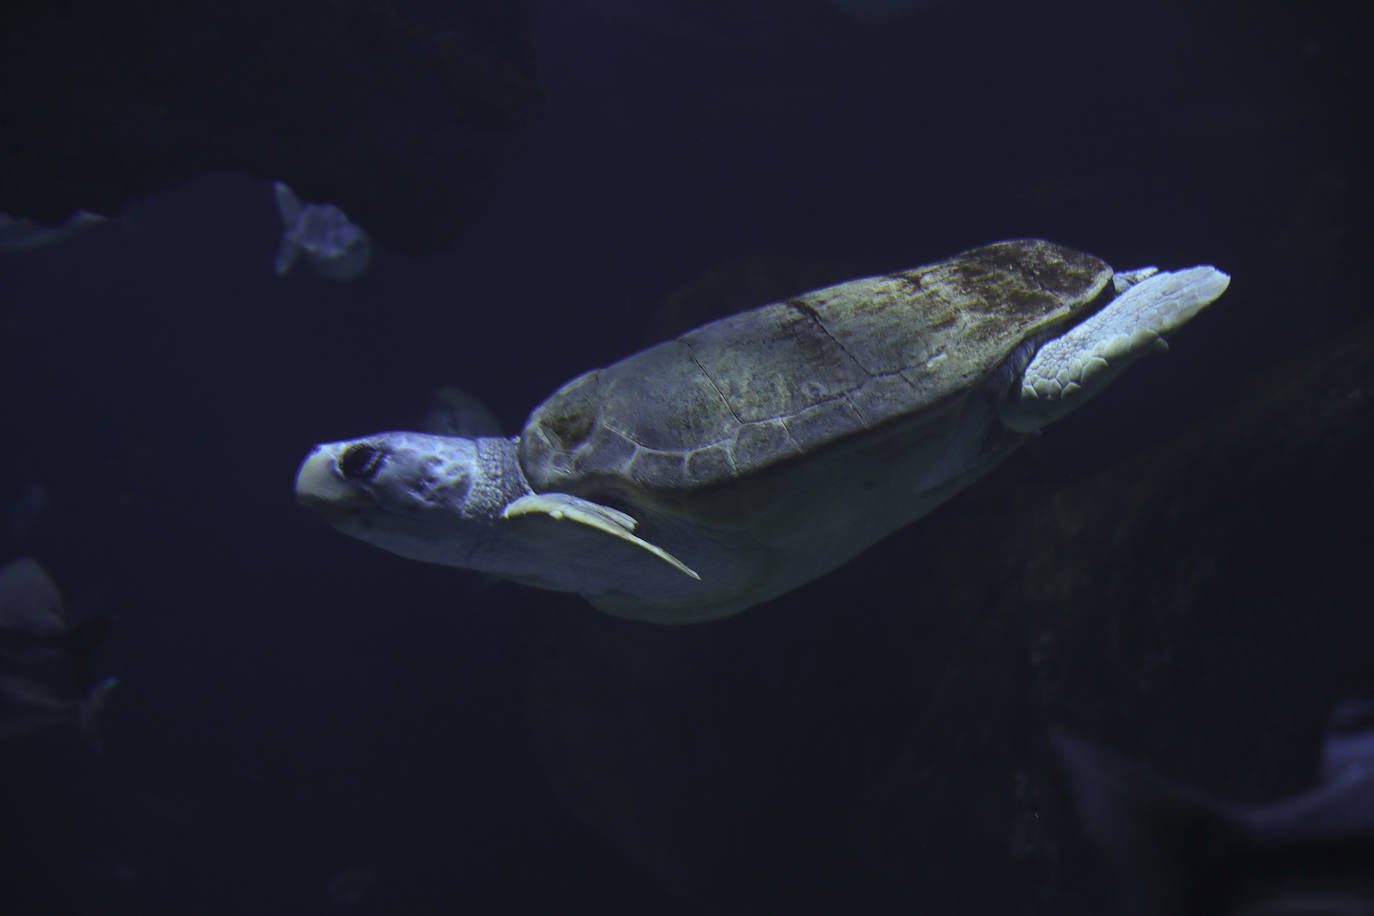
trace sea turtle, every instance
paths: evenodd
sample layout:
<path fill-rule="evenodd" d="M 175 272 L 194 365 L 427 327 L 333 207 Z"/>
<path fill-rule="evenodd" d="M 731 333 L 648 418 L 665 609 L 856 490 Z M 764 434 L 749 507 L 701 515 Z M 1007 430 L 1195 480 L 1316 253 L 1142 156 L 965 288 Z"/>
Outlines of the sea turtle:
<path fill-rule="evenodd" d="M 404 557 L 479 570 L 537 587 L 581 593 L 600 609 L 621 616 L 670 624 L 729 616 L 821 576 L 969 485 L 1041 428 L 1081 404 L 1141 354 L 1165 347 L 1161 335 L 1179 327 L 1225 291 L 1230 277 L 1210 266 L 1161 273 L 1151 267 L 1120 274 L 1092 256 L 1041 240 L 1011 240 L 980 247 L 928 266 L 847 282 L 715 321 L 568 382 L 532 411 L 521 433 L 510 438 L 393 432 L 319 445 L 305 458 L 296 477 L 296 497 L 346 533 Z"/>

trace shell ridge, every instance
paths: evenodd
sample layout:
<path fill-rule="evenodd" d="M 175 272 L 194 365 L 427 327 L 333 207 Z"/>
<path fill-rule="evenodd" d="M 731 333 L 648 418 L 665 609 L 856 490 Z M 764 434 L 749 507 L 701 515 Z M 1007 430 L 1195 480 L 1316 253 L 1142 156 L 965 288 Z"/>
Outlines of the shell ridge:
<path fill-rule="evenodd" d="M 818 311 L 814 308 L 800 299 L 787 300 L 786 304 L 813 322 L 820 331 L 829 340 L 866 375 L 871 377 L 875 374 L 848 350 L 842 342 L 834 336 L 826 326 Z"/>
<path fill-rule="evenodd" d="M 734 406 L 721 389 L 717 381 L 701 363 L 697 357 L 690 342 L 685 337 L 677 339 L 685 346 L 688 357 L 708 382 L 731 414 L 738 425 L 745 422 L 739 415 Z"/>

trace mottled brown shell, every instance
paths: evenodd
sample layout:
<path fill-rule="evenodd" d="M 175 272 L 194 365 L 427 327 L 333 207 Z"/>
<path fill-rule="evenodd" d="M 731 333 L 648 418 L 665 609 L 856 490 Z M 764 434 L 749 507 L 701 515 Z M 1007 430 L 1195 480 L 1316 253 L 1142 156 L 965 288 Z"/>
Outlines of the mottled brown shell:
<path fill-rule="evenodd" d="M 1112 275 L 1111 267 L 1094 257 L 1040 240 L 1012 240 L 974 249 L 941 262 L 893 274 L 851 281 L 718 320 L 568 382 L 533 411 L 521 435 L 520 462 L 535 491 L 584 492 L 595 489 L 677 491 L 734 481 L 926 408 L 963 392 L 993 371 L 1026 339 L 1068 321 L 1101 295 Z"/>

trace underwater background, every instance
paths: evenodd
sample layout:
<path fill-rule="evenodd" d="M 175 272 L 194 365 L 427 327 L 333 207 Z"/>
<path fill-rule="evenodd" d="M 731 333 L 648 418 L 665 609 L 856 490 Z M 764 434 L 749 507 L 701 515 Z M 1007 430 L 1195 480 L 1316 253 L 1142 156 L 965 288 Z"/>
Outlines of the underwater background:
<path fill-rule="evenodd" d="M 220 6 L 135 0 L 126 5 L 14 3 L 1 14 L 0 211 L 55 226 L 80 207 L 110 218 L 53 245 L 0 252 L 0 561 L 32 555 L 50 571 L 72 610 L 110 619 L 96 673 L 120 678 L 93 736 L 73 724 L 0 743 L 0 914 L 401 914 L 583 912 L 606 914 L 1100 914 L 1119 893 L 1076 818 L 1051 730 L 1067 728 L 1216 796 L 1254 805 L 1309 787 L 1327 713 L 1341 700 L 1374 696 L 1374 606 L 1368 584 L 1374 502 L 1374 327 L 1369 318 L 1369 62 L 1355 5 L 1317 2 L 906 2 L 579 0 L 537 3 L 329 0 Z M 453 384 L 486 402 L 508 433 L 565 380 L 716 317 L 831 283 L 931 262 L 987 241 L 1043 236 L 1125 268 L 1213 264 L 1233 276 L 1230 291 L 1177 338 L 965 493 L 822 579 L 736 617 L 695 627 L 663 627 L 606 617 L 580 599 L 399 558 L 337 534 L 293 502 L 293 473 L 313 444 L 420 425 L 434 389 Z M 279 179 L 307 200 L 334 203 L 372 236 L 372 263 L 350 282 L 272 268 L 282 228 L 271 190 Z"/>

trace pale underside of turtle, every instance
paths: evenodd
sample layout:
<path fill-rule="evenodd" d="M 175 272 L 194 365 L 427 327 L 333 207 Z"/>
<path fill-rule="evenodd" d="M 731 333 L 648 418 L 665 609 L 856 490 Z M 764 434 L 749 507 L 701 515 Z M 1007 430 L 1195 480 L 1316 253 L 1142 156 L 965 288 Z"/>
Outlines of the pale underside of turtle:
<path fill-rule="evenodd" d="M 569 381 L 534 410 L 520 434 L 510 438 L 391 432 L 316 447 L 297 472 L 297 496 L 348 534 L 413 559 L 485 571 L 534 586 L 579 593 L 610 614 L 659 622 L 694 622 L 726 616 L 787 592 L 835 567 L 969 485 L 1042 427 L 1073 409 L 1225 291 L 1230 278 L 1210 266 L 1162 274 L 1149 267 L 1120 275 L 1096 258 L 1042 240 L 1016 240 L 988 245 L 924 267 L 844 283 L 722 319 Z"/>

